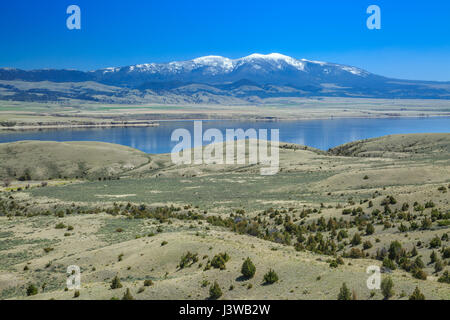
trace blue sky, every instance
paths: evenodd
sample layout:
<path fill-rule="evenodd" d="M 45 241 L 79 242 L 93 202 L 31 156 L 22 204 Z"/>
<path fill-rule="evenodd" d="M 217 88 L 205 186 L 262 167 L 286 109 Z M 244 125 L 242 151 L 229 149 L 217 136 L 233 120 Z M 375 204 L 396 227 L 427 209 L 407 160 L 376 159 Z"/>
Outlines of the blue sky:
<path fill-rule="evenodd" d="M 403 0 L 338 0 L 293 1 L 239 0 L 216 1 L 212 0 L 168 1 L 61 0 L 0 1 L 0 67 L 14 67 L 26 69 L 45 68 L 66 68 L 88 70 L 111 66 L 119 66 L 150 62 L 164 62 L 189 59 L 204 55 L 219 55 L 236 58 L 256 52 L 261 53 L 278 52 L 295 57 L 353 65 L 381 75 L 407 79 L 439 80 L 450 81 L 450 0 L 409 1 Z M 382 17 L 382 30 L 368 30 L 366 26 L 366 8 L 372 4 L 380 5 Z M 81 30 L 67 30 L 66 25 L 66 9 L 71 3 L 81 7 Z"/>

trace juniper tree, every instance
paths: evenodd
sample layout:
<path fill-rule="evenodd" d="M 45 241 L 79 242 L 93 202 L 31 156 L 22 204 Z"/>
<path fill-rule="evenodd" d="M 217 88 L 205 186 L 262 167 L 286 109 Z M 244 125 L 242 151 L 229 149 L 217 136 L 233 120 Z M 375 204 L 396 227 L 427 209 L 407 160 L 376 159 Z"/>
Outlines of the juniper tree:
<path fill-rule="evenodd" d="M 242 275 L 248 279 L 253 278 L 254 275 L 256 271 L 256 267 L 255 266 L 249 257 L 244 261 L 241 270 Z"/>
<path fill-rule="evenodd" d="M 350 300 L 352 299 L 352 295 L 345 282 L 344 282 L 341 288 L 337 298 L 339 300 Z"/>

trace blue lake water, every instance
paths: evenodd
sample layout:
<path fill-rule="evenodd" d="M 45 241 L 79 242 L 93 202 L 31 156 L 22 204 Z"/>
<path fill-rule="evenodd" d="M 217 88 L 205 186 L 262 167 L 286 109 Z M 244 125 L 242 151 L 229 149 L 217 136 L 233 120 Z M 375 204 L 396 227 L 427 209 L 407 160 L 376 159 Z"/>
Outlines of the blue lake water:
<path fill-rule="evenodd" d="M 244 121 L 202 121 L 203 132 L 210 128 L 218 128 L 225 137 L 225 129 L 267 129 L 270 137 L 270 129 L 279 129 L 280 141 L 301 144 L 325 150 L 347 142 L 393 134 L 422 133 L 450 133 L 450 117 L 425 117 L 423 118 L 353 119 L 336 119 L 266 122 Z M 0 133 L 0 143 L 24 140 L 75 141 L 98 141 L 114 143 L 129 146 L 150 153 L 169 153 L 177 142 L 171 142 L 171 135 L 174 130 L 180 128 L 185 128 L 193 134 L 193 121 L 164 121 L 157 127 L 103 128 L 77 129 L 63 129 L 32 131 L 12 131 Z"/>

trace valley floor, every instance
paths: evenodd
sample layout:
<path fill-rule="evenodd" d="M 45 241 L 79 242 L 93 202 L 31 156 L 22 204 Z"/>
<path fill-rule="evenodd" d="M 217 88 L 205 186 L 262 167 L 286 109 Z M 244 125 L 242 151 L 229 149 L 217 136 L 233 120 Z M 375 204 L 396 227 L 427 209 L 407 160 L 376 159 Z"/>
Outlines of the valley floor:
<path fill-rule="evenodd" d="M 269 98 L 257 104 L 238 105 L 188 104 L 169 105 L 165 104 L 111 104 L 89 103 L 83 101 L 69 100 L 64 103 L 48 103 L 0 101 L 0 130 L 20 130 L 85 127 L 130 126 L 154 125 L 158 122 L 173 120 L 191 120 L 195 119 L 208 120 L 257 120 L 262 121 L 324 119 L 337 118 L 371 118 L 450 116 L 450 100 L 389 99 L 337 98 Z"/>

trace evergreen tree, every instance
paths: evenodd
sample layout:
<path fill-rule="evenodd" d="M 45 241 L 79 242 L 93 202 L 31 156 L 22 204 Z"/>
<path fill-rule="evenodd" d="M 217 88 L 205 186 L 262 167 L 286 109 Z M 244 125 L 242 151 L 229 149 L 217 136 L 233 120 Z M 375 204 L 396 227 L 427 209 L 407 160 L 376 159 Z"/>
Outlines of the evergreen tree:
<path fill-rule="evenodd" d="M 350 300 L 352 299 L 352 295 L 345 282 L 344 282 L 342 286 L 338 295 L 338 300 Z"/>
<path fill-rule="evenodd" d="M 264 276 L 264 280 L 266 284 L 272 284 L 278 281 L 278 276 L 274 270 L 270 269 Z"/>
<path fill-rule="evenodd" d="M 215 300 L 219 299 L 222 295 L 222 290 L 216 280 L 212 286 L 211 286 L 209 291 L 211 300 L 212 299 Z"/>
<path fill-rule="evenodd" d="M 388 299 L 394 295 L 393 287 L 394 285 L 392 279 L 389 277 L 382 279 L 381 287 L 382 293 L 385 299 Z"/>
<path fill-rule="evenodd" d="M 135 300 L 131 293 L 129 288 L 127 288 L 125 294 L 124 292 L 124 297 L 123 295 L 122 300 Z"/>
<path fill-rule="evenodd" d="M 120 281 L 120 278 L 116 275 L 111 282 L 111 286 L 110 284 L 111 289 L 115 289 L 122 288 L 122 285 Z"/>
<path fill-rule="evenodd" d="M 256 267 L 255 266 L 249 257 L 244 261 L 241 270 L 242 275 L 248 279 L 253 278 L 254 275 L 256 271 Z"/>
<path fill-rule="evenodd" d="M 409 300 L 425 300 L 425 296 L 421 293 L 420 289 L 416 286 L 415 290 L 414 291 L 410 297 L 409 296 Z"/>

